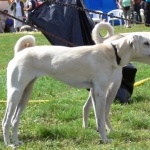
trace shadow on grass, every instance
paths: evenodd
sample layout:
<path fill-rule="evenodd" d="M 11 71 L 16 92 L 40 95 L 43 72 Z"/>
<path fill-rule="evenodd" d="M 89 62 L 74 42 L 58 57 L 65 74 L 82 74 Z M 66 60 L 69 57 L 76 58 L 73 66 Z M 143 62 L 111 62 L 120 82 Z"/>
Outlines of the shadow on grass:
<path fill-rule="evenodd" d="M 97 131 L 93 129 L 83 129 L 82 127 L 78 128 L 74 127 L 63 127 L 65 126 L 59 127 L 51 127 L 39 126 L 41 127 L 36 127 L 34 131 L 32 130 L 30 133 L 29 131 L 27 132 L 26 133 L 21 131 L 19 135 L 18 136 L 19 140 L 24 141 L 22 142 L 39 141 L 45 141 L 49 140 L 53 141 L 57 140 L 61 141 L 62 140 L 71 140 L 75 141 L 79 139 L 83 142 L 83 141 L 87 141 L 94 138 L 99 137 Z M 3 141 L 3 136 L 1 135 L 0 137 L 0 141 L 4 142 Z"/>
<path fill-rule="evenodd" d="M 123 104 L 121 105 L 131 104 L 143 102 L 150 101 L 150 97 L 147 97 L 146 95 L 144 96 L 135 96 L 131 97 L 131 100 L 130 98 L 129 102 L 122 103 L 118 100 L 116 100 L 118 99 L 114 100 L 114 104 Z"/>
<path fill-rule="evenodd" d="M 109 134 L 109 137 L 115 140 L 125 142 L 125 143 L 132 142 L 138 142 L 145 141 L 149 138 L 147 136 L 143 136 L 142 138 L 141 134 L 135 134 L 132 132 L 125 130 L 121 131 L 114 131 Z"/>
<path fill-rule="evenodd" d="M 146 95 L 144 96 L 136 96 L 132 97 L 132 98 L 130 103 L 133 104 L 131 103 L 136 103 L 143 102 L 150 101 L 150 97 L 147 97 Z"/>

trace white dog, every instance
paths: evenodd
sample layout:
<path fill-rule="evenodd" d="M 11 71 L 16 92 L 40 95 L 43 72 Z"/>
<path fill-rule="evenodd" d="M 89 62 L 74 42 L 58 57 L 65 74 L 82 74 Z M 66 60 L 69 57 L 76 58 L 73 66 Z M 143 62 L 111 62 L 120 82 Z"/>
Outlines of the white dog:
<path fill-rule="evenodd" d="M 47 75 L 74 87 L 81 88 L 90 88 L 90 94 L 94 109 L 98 131 L 99 131 L 102 141 L 106 143 L 112 141 L 107 138 L 105 128 L 105 116 L 106 94 L 111 81 L 112 75 L 115 70 L 127 64 L 132 60 L 150 60 L 150 40 L 142 34 L 138 35 L 127 36 L 115 41 L 101 44 L 97 44 L 92 46 L 82 46 L 73 48 L 61 46 L 35 46 L 35 40 L 33 36 L 28 35 L 23 37 L 18 40 L 14 48 L 15 54 L 14 58 L 9 62 L 7 69 L 7 106 L 4 118 L 2 124 L 3 131 L 4 141 L 6 145 L 11 145 L 9 129 L 11 124 L 12 128 L 12 137 L 13 145 L 18 145 L 21 143 L 18 139 L 18 127 L 21 113 L 22 113 L 30 97 L 32 90 L 33 85 L 35 81 L 38 77 Z M 25 48 L 27 45 L 32 47 Z"/>
<path fill-rule="evenodd" d="M 100 23 L 95 25 L 95 26 L 92 32 L 93 41 L 96 43 L 110 42 L 124 37 L 130 35 L 140 35 L 142 34 L 146 36 L 144 37 L 149 37 L 150 35 L 150 33 L 148 32 L 138 32 L 126 33 L 122 33 L 115 35 L 114 34 L 114 30 L 110 24 L 106 22 L 102 22 Z M 117 67 L 114 71 L 112 75 L 110 86 L 109 86 L 106 98 L 105 116 L 105 120 L 106 124 L 108 130 L 113 130 L 113 129 L 110 123 L 109 117 L 110 107 L 112 103 L 112 102 L 115 98 L 121 83 L 122 77 L 122 67 Z M 88 117 L 90 109 L 92 106 L 92 101 L 90 95 L 83 107 L 83 126 L 84 128 L 88 127 Z M 101 36 L 99 32 L 102 28 L 106 28 L 109 33 L 104 37 Z M 142 62 L 147 64 L 150 64 L 150 60 L 147 59 L 145 60 L 142 59 L 137 61 Z"/>
<path fill-rule="evenodd" d="M 31 32 L 37 32 L 39 31 L 35 28 L 28 25 L 24 25 L 20 28 L 20 32 L 26 32 L 24 31 Z"/>

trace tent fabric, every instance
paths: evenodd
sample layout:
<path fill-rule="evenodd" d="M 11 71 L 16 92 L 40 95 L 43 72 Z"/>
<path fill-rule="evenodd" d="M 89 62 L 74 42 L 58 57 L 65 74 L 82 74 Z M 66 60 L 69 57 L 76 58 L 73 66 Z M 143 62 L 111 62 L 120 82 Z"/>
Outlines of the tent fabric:
<path fill-rule="evenodd" d="M 84 2 L 84 3 L 88 9 L 95 10 L 99 10 L 105 12 L 103 13 L 108 13 L 110 11 L 114 9 L 118 9 L 117 8 L 116 0 L 83 0 Z"/>
<path fill-rule="evenodd" d="M 66 43 L 63 41 L 51 36 L 49 33 L 50 33 L 56 36 L 56 37 L 60 37 L 65 40 L 70 42 L 78 46 L 86 45 L 90 45 L 94 44 L 91 37 L 91 32 L 94 26 L 94 23 L 90 17 L 89 13 L 83 11 L 79 11 L 76 9 L 55 4 L 54 4 L 49 1 L 48 1 L 46 2 L 45 2 L 36 9 L 30 14 L 30 19 L 34 25 L 35 25 L 39 28 L 42 29 L 42 32 L 45 36 L 52 44 L 57 45 L 71 46 L 70 44 Z M 83 3 L 78 0 L 65 0 L 67 1 L 63 1 L 63 3 L 68 4 L 75 5 L 84 8 L 84 7 Z M 57 0 L 57 2 L 62 2 L 62 0 Z M 43 31 L 43 30 L 47 32 L 43 32 Z"/>

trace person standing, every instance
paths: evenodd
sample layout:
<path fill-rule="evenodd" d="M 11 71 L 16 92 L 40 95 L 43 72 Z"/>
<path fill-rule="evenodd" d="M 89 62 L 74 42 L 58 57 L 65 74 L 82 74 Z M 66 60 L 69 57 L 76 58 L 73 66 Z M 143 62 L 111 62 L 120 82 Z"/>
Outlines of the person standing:
<path fill-rule="evenodd" d="M 26 5 L 27 16 L 25 17 L 27 17 L 26 21 L 28 24 L 32 24 L 31 23 L 29 16 L 30 12 L 31 12 L 36 8 L 36 4 L 35 0 L 27 0 Z"/>
<path fill-rule="evenodd" d="M 146 0 L 145 3 L 145 26 L 150 27 L 150 0 Z"/>
<path fill-rule="evenodd" d="M 142 23 L 142 21 L 140 13 L 141 5 L 140 6 L 141 0 L 134 0 L 133 9 L 136 13 L 137 14 L 136 17 L 136 22 L 137 24 Z"/>
<path fill-rule="evenodd" d="M 9 12 L 6 10 L 2 11 L 5 13 L 0 13 L 0 33 L 4 33 L 5 25 L 6 21 L 8 17 L 6 14 Z"/>
<path fill-rule="evenodd" d="M 140 7 L 141 5 L 141 10 L 142 8 L 145 12 L 145 0 L 141 0 Z"/>
<path fill-rule="evenodd" d="M 133 4 L 132 0 L 119 0 L 119 5 L 121 10 L 122 8 L 125 20 L 125 24 L 126 28 L 131 28 L 131 22 L 130 18 L 131 14 L 131 11 Z"/>
<path fill-rule="evenodd" d="M 21 27 L 23 24 L 23 22 L 20 22 L 23 21 L 24 13 L 24 3 L 23 2 L 19 0 L 15 0 L 11 5 L 10 9 L 12 9 L 10 10 L 14 12 L 13 13 L 14 17 L 19 18 L 17 19 L 22 20 L 20 21 L 19 21 L 15 19 L 14 20 L 14 30 L 15 28 L 16 32 L 19 32 Z"/>

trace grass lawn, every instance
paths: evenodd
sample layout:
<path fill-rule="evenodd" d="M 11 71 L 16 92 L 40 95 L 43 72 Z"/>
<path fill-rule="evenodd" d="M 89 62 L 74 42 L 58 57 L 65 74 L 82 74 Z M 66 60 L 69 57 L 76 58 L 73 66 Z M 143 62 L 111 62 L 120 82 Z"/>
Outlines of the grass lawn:
<path fill-rule="evenodd" d="M 54 80 L 48 77 L 43 77 L 38 79 L 34 87 L 31 99 L 34 102 L 29 102 L 26 108 L 21 117 L 19 128 L 19 138 L 25 143 L 17 150 L 150 150 L 150 90 L 150 81 L 146 82 L 140 86 L 135 87 L 132 97 L 132 103 L 130 104 L 122 105 L 118 102 L 114 102 L 112 106 L 111 113 L 111 121 L 115 131 L 108 134 L 108 137 L 113 139 L 113 142 L 109 144 L 100 144 L 100 140 L 98 132 L 96 132 L 96 128 L 94 115 L 92 109 L 89 118 L 89 128 L 85 129 L 82 128 L 82 107 L 88 95 L 87 91 L 83 89 L 76 89 Z M 4 115 L 6 104 L 2 101 L 6 101 L 6 68 L 9 60 L 13 58 L 13 48 L 15 43 L 18 39 L 24 35 L 23 33 L 18 34 L 13 33 L 9 34 L 0 34 L 0 106 L 0 120 L 2 121 Z M 148 65 L 139 63 L 134 61 L 133 63 L 137 69 L 136 80 L 137 81 L 150 77 L 150 68 Z M 143 25 L 134 25 L 131 29 L 119 28 L 121 26 L 115 27 L 115 33 L 123 32 L 150 31 L 150 28 L 147 28 Z M 40 33 L 35 33 L 36 40 L 37 45 L 49 44 L 45 37 Z M 1 133 L 0 138 L 0 150 L 10 150 L 4 144 L 2 134 L 2 130 L 0 130 Z M 49 100 L 45 102 L 37 102 L 37 100 Z M 101 30 L 102 34 L 106 34 L 106 30 Z"/>

